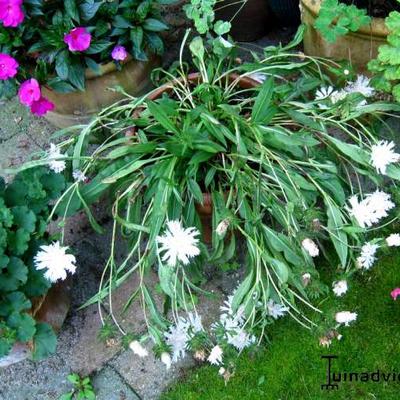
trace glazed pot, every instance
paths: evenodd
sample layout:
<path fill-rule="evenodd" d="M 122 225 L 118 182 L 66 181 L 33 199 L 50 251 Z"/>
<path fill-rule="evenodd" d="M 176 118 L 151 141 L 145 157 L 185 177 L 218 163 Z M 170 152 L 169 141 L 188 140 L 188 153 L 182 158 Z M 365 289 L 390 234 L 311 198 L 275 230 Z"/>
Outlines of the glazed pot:
<path fill-rule="evenodd" d="M 253 41 L 258 39 L 265 35 L 268 30 L 268 16 L 269 16 L 267 0 L 223 0 L 217 2 L 215 13 L 216 13 L 216 19 L 231 22 L 232 26 L 230 33 L 235 40 L 240 41 Z"/>
<path fill-rule="evenodd" d="M 376 58 L 379 46 L 385 43 L 389 32 L 386 26 L 384 18 L 373 18 L 370 25 L 361 27 L 357 32 L 350 32 L 344 36 L 338 37 L 335 43 L 329 43 L 323 39 L 321 35 L 314 27 L 315 21 L 318 16 L 321 5 L 321 0 L 301 0 L 301 17 L 302 21 L 307 27 L 304 37 L 304 50 L 307 55 L 331 58 L 338 60 L 349 60 L 357 72 L 368 74 L 367 64 L 372 59 Z"/>
<path fill-rule="evenodd" d="M 200 219 L 202 223 L 202 234 L 204 243 L 208 244 L 212 244 L 212 219 L 213 207 L 211 195 L 210 193 L 203 193 L 203 204 L 196 203 L 195 207 Z M 260 85 L 259 82 L 249 77 L 239 77 L 239 75 L 233 73 L 227 76 L 228 83 L 231 83 L 236 81 L 238 86 L 242 89 L 251 89 Z M 153 101 L 162 97 L 165 93 L 169 94 L 177 83 L 185 81 L 180 77 L 176 82 L 169 82 L 152 91 L 146 98 Z M 200 73 L 192 73 L 187 76 L 186 80 L 195 85 L 201 81 L 201 77 Z M 136 133 L 136 129 L 132 127 L 125 132 L 126 136 L 134 136 Z M 133 113 L 134 118 L 138 118 L 143 109 L 139 107 Z"/>
<path fill-rule="evenodd" d="M 133 96 L 140 96 L 151 88 L 151 83 L 150 76 L 152 69 L 159 65 L 159 58 L 155 57 L 146 62 L 142 62 L 131 59 L 124 64 L 121 70 L 117 69 L 116 65 L 112 62 L 102 65 L 100 74 L 96 75 L 92 70 L 87 69 L 85 74 L 86 78 L 86 84 L 85 91 L 78 91 L 70 93 L 60 93 L 47 87 L 43 87 L 43 95 L 55 104 L 55 110 L 46 114 L 45 118 L 50 122 L 59 128 L 63 128 L 79 124 L 84 124 L 90 121 L 91 117 L 104 108 L 126 97 L 121 93 L 111 89 L 117 86 L 122 87 L 124 91 Z"/>
<path fill-rule="evenodd" d="M 274 16 L 278 19 L 280 23 L 286 26 L 297 25 L 300 21 L 300 15 L 299 0 L 269 0 L 269 5 L 272 12 Z"/>

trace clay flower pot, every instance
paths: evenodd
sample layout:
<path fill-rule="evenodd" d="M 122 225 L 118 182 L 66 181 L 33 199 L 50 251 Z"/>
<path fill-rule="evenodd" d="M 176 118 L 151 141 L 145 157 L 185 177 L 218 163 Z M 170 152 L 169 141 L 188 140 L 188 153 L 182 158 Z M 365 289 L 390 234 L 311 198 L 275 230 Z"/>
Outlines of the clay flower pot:
<path fill-rule="evenodd" d="M 150 74 L 153 68 L 159 65 L 159 57 L 154 57 L 147 62 L 142 62 L 134 60 L 128 60 L 119 71 L 114 62 L 112 62 L 102 65 L 100 74 L 96 75 L 92 70 L 87 69 L 85 74 L 86 78 L 86 83 L 85 92 L 78 91 L 70 93 L 59 93 L 47 87 L 43 87 L 43 95 L 55 104 L 55 111 L 46 113 L 45 118 L 59 128 L 63 128 L 79 124 L 84 124 L 88 122 L 94 114 L 98 113 L 102 109 L 124 98 L 124 94 L 108 89 L 117 86 L 121 86 L 125 92 L 134 96 L 141 95 L 151 88 Z"/>
<path fill-rule="evenodd" d="M 211 195 L 208 193 L 203 193 L 203 203 L 201 204 L 197 203 L 195 207 L 202 223 L 203 240 L 206 244 L 210 244 L 212 241 L 212 216 L 213 208 Z M 231 74 L 226 77 L 230 83 L 237 81 L 238 86 L 242 89 L 249 89 L 254 88 L 260 85 L 260 83 L 249 77 L 241 77 L 236 74 Z M 164 93 L 170 93 L 177 82 L 184 82 L 183 77 L 174 82 L 169 82 L 152 91 L 146 98 L 153 101 L 162 97 Z M 201 77 L 200 73 L 193 73 L 188 75 L 186 79 L 194 85 L 201 81 Z M 133 136 L 136 134 L 136 130 L 133 126 L 125 132 L 126 136 Z M 138 118 L 143 110 L 143 108 L 138 107 L 133 113 L 134 118 Z"/>
<path fill-rule="evenodd" d="M 216 19 L 218 19 L 231 22 L 232 26 L 230 33 L 235 40 L 240 41 L 253 41 L 262 37 L 268 31 L 268 16 L 269 16 L 267 0 L 247 0 L 243 6 L 243 0 L 223 0 L 216 3 Z"/>
<path fill-rule="evenodd" d="M 304 50 L 307 55 L 331 58 L 338 60 L 348 59 L 358 72 L 366 74 L 368 73 L 367 65 L 369 61 L 377 56 L 379 46 L 385 43 L 389 32 L 386 26 L 384 18 L 373 18 L 370 25 L 361 27 L 357 32 L 350 32 L 344 36 L 338 37 L 335 43 L 329 43 L 323 39 L 321 35 L 314 27 L 315 21 L 318 16 L 321 5 L 321 0 L 301 0 L 301 17 L 302 21 L 307 27 L 304 37 Z"/>

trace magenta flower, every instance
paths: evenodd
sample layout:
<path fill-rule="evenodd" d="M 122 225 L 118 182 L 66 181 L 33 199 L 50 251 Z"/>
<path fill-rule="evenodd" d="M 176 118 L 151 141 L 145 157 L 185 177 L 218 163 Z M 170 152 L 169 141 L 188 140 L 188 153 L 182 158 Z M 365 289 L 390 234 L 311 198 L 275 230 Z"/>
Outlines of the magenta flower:
<path fill-rule="evenodd" d="M 2 53 L 0 53 L 0 80 L 8 80 L 6 79 L 12 78 L 17 74 L 17 70 L 19 66 L 18 62 L 12 57 L 8 54 Z"/>
<path fill-rule="evenodd" d="M 0 19 L 5 27 L 16 27 L 22 23 L 24 19 L 24 14 L 21 7 L 22 5 L 22 0 L 0 0 Z"/>
<path fill-rule="evenodd" d="M 21 103 L 27 106 L 31 106 L 33 102 L 34 102 L 38 101 L 41 97 L 41 91 L 40 86 L 37 80 L 33 78 L 23 82 L 20 87 L 18 93 L 19 99 Z"/>
<path fill-rule="evenodd" d="M 87 50 L 90 46 L 91 40 L 91 35 L 86 28 L 82 27 L 73 28 L 69 33 L 64 36 L 64 42 L 67 44 L 70 51 L 83 51 Z"/>
<path fill-rule="evenodd" d="M 399 295 L 400 297 L 400 288 L 395 288 L 391 293 L 391 295 L 394 301 L 395 300 L 396 300 Z"/>
<path fill-rule="evenodd" d="M 116 45 L 112 51 L 111 56 L 115 61 L 124 61 L 128 56 L 128 54 L 124 46 L 120 45 Z"/>
<path fill-rule="evenodd" d="M 32 113 L 36 115 L 41 116 L 45 115 L 48 111 L 52 111 L 54 108 L 54 104 L 44 97 L 43 96 L 38 99 L 40 100 L 35 101 L 32 103 L 30 108 Z"/>

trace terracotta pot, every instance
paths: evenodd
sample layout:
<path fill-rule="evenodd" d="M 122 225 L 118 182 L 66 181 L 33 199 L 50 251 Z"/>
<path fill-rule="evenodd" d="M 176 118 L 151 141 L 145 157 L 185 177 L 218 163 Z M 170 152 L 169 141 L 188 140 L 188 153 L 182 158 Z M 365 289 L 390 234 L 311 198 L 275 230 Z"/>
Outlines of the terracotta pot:
<path fill-rule="evenodd" d="M 268 18 L 269 14 L 268 9 L 267 0 L 247 0 L 245 4 L 240 0 L 223 0 L 216 3 L 216 19 L 218 19 L 231 22 L 232 26 L 230 33 L 236 41 L 253 41 L 262 37 L 268 30 Z"/>
<path fill-rule="evenodd" d="M 32 299 L 32 308 L 30 312 L 36 321 L 43 322 L 50 324 L 56 333 L 60 331 L 68 312 L 70 305 L 70 281 L 67 280 L 62 282 L 58 283 L 51 287 L 47 294 L 43 297 Z M 7 356 L 0 358 L 0 367 L 6 367 L 23 360 L 29 357 L 32 349 L 32 343 L 17 343 L 13 347 L 11 351 Z"/>
<path fill-rule="evenodd" d="M 304 50 L 307 55 L 331 58 L 338 60 L 348 59 L 359 73 L 368 74 L 367 64 L 372 59 L 377 57 L 379 46 L 385 43 L 389 32 L 386 26 L 383 18 L 373 18 L 371 24 L 363 27 L 356 32 L 350 32 L 346 35 L 338 38 L 335 43 L 329 43 L 323 39 L 321 35 L 314 27 L 315 21 L 318 16 L 321 5 L 321 0 L 301 0 L 301 15 L 302 21 L 307 27 L 304 38 Z"/>
<path fill-rule="evenodd" d="M 203 240 L 206 244 L 210 244 L 212 241 L 212 210 L 213 212 L 211 195 L 208 193 L 203 193 L 203 204 L 195 204 L 196 210 L 201 220 L 203 228 Z M 239 75 L 232 73 L 226 77 L 230 83 L 237 81 L 238 86 L 242 89 L 249 89 L 254 88 L 260 85 L 260 83 L 249 77 L 243 77 L 239 78 Z M 162 97 L 164 93 L 170 93 L 176 83 L 172 82 L 169 82 L 152 91 L 146 98 L 150 100 L 155 100 Z M 194 84 L 196 84 L 201 81 L 201 77 L 200 73 L 192 73 L 187 76 L 186 80 Z M 126 136 L 134 136 L 136 133 L 136 127 L 131 127 L 125 132 Z M 143 108 L 138 107 L 133 113 L 134 118 L 138 118 L 143 110 Z M 179 78 L 176 82 L 183 82 L 184 78 Z"/>
<path fill-rule="evenodd" d="M 147 62 L 142 62 L 131 60 L 125 63 L 120 71 L 117 70 L 116 66 L 113 62 L 105 64 L 101 66 L 101 72 L 98 76 L 90 69 L 86 69 L 86 88 L 84 92 L 79 91 L 68 93 L 59 93 L 47 87 L 43 88 L 43 95 L 55 104 L 55 110 L 46 114 L 45 118 L 56 126 L 61 128 L 89 122 L 92 116 L 104 108 L 124 98 L 124 94 L 108 89 L 116 86 L 120 86 L 129 94 L 135 96 L 141 95 L 151 88 L 150 74 L 153 68 L 159 65 L 159 58 L 155 57 Z"/>

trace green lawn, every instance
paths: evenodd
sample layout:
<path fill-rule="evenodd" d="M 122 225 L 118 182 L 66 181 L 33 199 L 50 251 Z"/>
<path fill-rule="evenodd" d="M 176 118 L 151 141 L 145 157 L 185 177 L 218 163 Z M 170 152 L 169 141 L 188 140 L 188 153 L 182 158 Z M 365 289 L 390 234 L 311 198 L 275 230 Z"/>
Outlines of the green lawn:
<path fill-rule="evenodd" d="M 330 297 L 320 306 L 324 311 L 343 310 L 358 312 L 358 319 L 352 326 L 339 329 L 343 336 L 341 341 L 334 341 L 330 349 L 323 349 L 318 345 L 316 337 L 288 318 L 281 320 L 272 327 L 270 332 L 271 342 L 267 349 L 256 354 L 242 355 L 235 375 L 226 386 L 218 374 L 216 368 L 206 366 L 194 370 L 162 396 L 162 400 L 252 400 L 355 399 L 371 399 L 388 400 L 400 398 L 400 298 L 396 303 L 390 296 L 390 291 L 395 287 L 400 286 L 400 253 L 396 252 L 375 265 L 373 270 L 357 278 L 347 294 L 341 299 Z M 333 354 L 339 357 L 334 363 L 333 372 L 373 372 L 379 369 L 386 373 L 396 371 L 399 379 L 395 382 L 349 382 L 341 383 L 337 391 L 322 391 L 320 385 L 325 382 L 326 361 L 320 359 L 321 355 Z"/>

